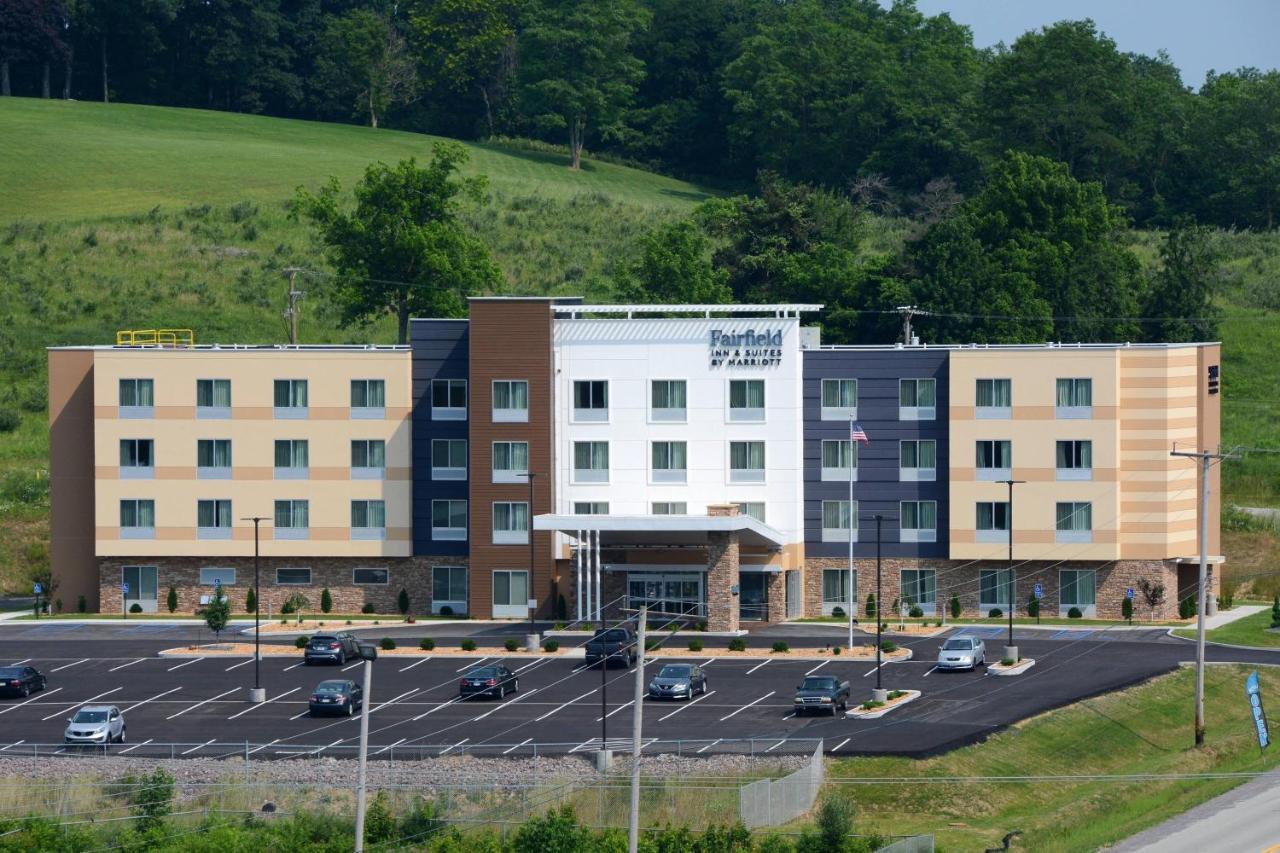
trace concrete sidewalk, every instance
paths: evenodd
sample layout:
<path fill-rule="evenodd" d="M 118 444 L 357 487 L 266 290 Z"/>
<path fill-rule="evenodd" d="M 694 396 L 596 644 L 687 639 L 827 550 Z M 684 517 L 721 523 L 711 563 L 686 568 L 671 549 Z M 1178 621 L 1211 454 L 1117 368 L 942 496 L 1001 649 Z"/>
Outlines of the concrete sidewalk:
<path fill-rule="evenodd" d="M 1206 617 L 1206 630 L 1212 630 L 1269 609 L 1267 605 L 1237 605 L 1229 610 L 1221 610 L 1214 616 Z M 1194 622 L 1188 627 L 1195 628 Z"/>

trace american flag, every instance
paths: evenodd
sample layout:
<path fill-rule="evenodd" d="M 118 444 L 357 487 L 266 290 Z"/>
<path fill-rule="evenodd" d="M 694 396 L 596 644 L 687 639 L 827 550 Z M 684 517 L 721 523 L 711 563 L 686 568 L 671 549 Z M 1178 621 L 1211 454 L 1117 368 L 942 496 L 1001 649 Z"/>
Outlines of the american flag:
<path fill-rule="evenodd" d="M 851 421 L 850 424 L 850 440 L 856 442 L 869 443 L 869 438 L 861 426 Z"/>

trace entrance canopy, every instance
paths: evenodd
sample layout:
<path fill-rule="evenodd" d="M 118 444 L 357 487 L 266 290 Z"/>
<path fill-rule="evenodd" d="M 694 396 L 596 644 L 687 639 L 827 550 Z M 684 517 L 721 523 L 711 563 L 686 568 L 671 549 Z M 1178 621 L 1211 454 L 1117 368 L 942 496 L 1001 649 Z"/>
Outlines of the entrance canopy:
<path fill-rule="evenodd" d="M 738 533 L 739 543 L 745 546 L 779 549 L 785 544 L 781 533 L 749 516 L 651 515 L 632 516 L 610 515 L 567 515 L 545 514 L 534 517 L 534 529 L 557 531 L 576 537 L 581 533 L 590 533 L 601 548 L 662 545 L 669 546 L 708 546 L 711 533 Z"/>

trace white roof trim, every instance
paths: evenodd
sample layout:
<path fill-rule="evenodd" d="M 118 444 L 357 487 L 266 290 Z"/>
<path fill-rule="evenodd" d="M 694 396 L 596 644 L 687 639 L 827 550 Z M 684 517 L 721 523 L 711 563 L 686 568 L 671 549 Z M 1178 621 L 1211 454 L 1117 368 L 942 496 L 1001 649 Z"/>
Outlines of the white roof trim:
<path fill-rule="evenodd" d="M 557 531 L 572 535 L 579 531 L 655 534 L 737 532 L 744 535 L 745 543 L 751 545 L 761 544 L 780 549 L 785 543 L 782 534 L 750 516 L 662 515 L 577 515 L 543 514 L 534 517 L 534 529 Z"/>

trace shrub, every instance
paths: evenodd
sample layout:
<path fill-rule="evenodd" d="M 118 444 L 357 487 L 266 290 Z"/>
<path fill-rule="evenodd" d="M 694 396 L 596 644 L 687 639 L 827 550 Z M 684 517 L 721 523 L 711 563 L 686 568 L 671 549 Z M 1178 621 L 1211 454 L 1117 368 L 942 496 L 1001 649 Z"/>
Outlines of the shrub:
<path fill-rule="evenodd" d="M 514 638 L 509 638 L 504 641 L 504 648 L 509 652 L 514 652 L 518 650 L 520 646 L 520 644 L 518 640 Z"/>
<path fill-rule="evenodd" d="M 383 637 L 378 645 L 384 650 L 392 650 L 396 648 L 396 644 L 395 640 L 389 637 Z"/>
<path fill-rule="evenodd" d="M 1001 659 L 1000 663 L 1004 666 L 1012 666 L 1018 662 L 1011 657 L 1006 657 Z"/>
<path fill-rule="evenodd" d="M 432 651 L 435 647 L 435 641 L 430 638 L 423 638 L 419 644 L 421 649 L 427 651 Z"/>
<path fill-rule="evenodd" d="M 962 610 L 961 603 L 957 595 L 953 595 L 949 605 L 952 618 L 957 619 L 961 616 Z"/>
<path fill-rule="evenodd" d="M 472 652 L 476 650 L 476 644 L 474 640 L 468 638 L 461 641 L 460 647 L 463 651 Z"/>
<path fill-rule="evenodd" d="M 1133 601 L 1127 596 L 1122 599 L 1121 612 L 1124 619 L 1131 622 L 1133 614 Z"/>
<path fill-rule="evenodd" d="M 998 608 L 993 608 L 989 611 L 988 616 L 990 618 L 999 618 L 1003 616 L 1003 613 L 1001 609 L 997 607 Z"/>
<path fill-rule="evenodd" d="M 1197 603 L 1195 597 L 1188 597 L 1179 600 L 1179 617 L 1183 619 L 1188 619 L 1197 615 Z"/>
<path fill-rule="evenodd" d="M 741 652 L 746 650 L 747 645 L 745 639 L 741 637 L 735 637 L 730 640 L 727 647 L 729 651 Z"/>
<path fill-rule="evenodd" d="M 780 640 L 773 643 L 771 649 L 771 653 L 785 653 L 789 651 L 789 645 L 785 642 Z"/>
<path fill-rule="evenodd" d="M 454 612 L 453 608 L 449 605 L 443 605 L 439 611 L 439 615 L 444 616 L 453 616 Z"/>
<path fill-rule="evenodd" d="M 1228 609 L 1232 608 L 1234 604 L 1234 596 L 1237 586 L 1233 583 L 1222 583 L 1221 592 L 1219 599 L 1221 606 Z"/>
<path fill-rule="evenodd" d="M 320 607 L 322 612 L 326 614 L 331 613 L 333 606 L 333 599 L 329 588 L 325 587 L 322 591 L 320 601 Z"/>
<path fill-rule="evenodd" d="M 900 690 L 893 690 L 888 693 L 888 698 L 892 700 L 900 698 L 906 695 L 906 691 Z"/>
<path fill-rule="evenodd" d="M 410 599 L 406 589 L 402 588 L 397 597 L 397 606 L 401 614 L 403 615 L 407 614 L 410 608 Z"/>
<path fill-rule="evenodd" d="M 171 813 L 175 778 L 163 769 L 156 769 L 153 773 L 135 776 L 131 773 L 120 779 L 121 783 L 130 791 L 129 800 L 131 811 L 138 819 L 133 828 L 140 834 L 160 831 L 164 824 L 164 818 Z"/>
<path fill-rule="evenodd" d="M 565 629 L 565 623 L 562 621 L 557 621 L 553 623 L 553 630 L 559 631 Z"/>
<path fill-rule="evenodd" d="M 838 645 L 832 647 L 832 653 L 834 656 L 838 656 L 842 654 L 842 647 Z"/>
<path fill-rule="evenodd" d="M 248 613 L 256 612 L 257 608 L 257 597 L 254 588 L 250 587 L 247 592 L 245 603 L 245 611 Z"/>
<path fill-rule="evenodd" d="M 909 616 L 912 618 L 919 618 L 923 617 L 924 613 L 922 608 L 918 605 L 911 605 L 909 612 Z"/>
<path fill-rule="evenodd" d="M 287 601 L 281 605 L 280 612 L 283 615 L 288 615 L 294 613 L 295 608 L 291 602 Z"/>
<path fill-rule="evenodd" d="M 707 622 L 704 620 L 699 620 L 696 624 L 696 631 L 703 632 L 707 631 Z"/>
<path fill-rule="evenodd" d="M 82 614 L 87 612 L 87 601 L 85 595 L 79 595 L 77 601 L 77 611 Z"/>
<path fill-rule="evenodd" d="M 372 614 L 376 612 L 376 608 L 374 604 L 370 602 L 366 602 L 368 603 L 363 604 L 360 611 L 364 614 Z"/>
<path fill-rule="evenodd" d="M 869 593 L 866 600 L 865 609 L 865 614 L 867 618 L 873 618 L 877 615 L 876 602 L 876 598 L 874 593 Z"/>
<path fill-rule="evenodd" d="M 889 640 L 885 640 L 881 642 L 880 648 L 883 653 L 891 653 L 897 651 L 898 648 L 894 642 Z"/>
<path fill-rule="evenodd" d="M 1272 608 L 1271 627 L 1280 627 L 1280 594 L 1276 594 Z"/>
<path fill-rule="evenodd" d="M 129 609 L 129 612 L 135 614 L 142 613 L 143 609 L 140 603 L 135 602 Z"/>
<path fill-rule="evenodd" d="M 699 652 L 703 651 L 704 647 L 702 640 L 698 639 L 691 639 L 688 643 L 688 649 L 693 652 Z"/>
<path fill-rule="evenodd" d="M 175 587 L 170 585 L 166 600 L 166 605 L 168 610 L 171 614 L 175 612 L 178 606 L 178 595 Z"/>
<path fill-rule="evenodd" d="M 876 708 L 883 707 L 884 703 L 874 700 L 867 700 L 860 705 L 859 707 L 864 710 L 871 710 Z"/>
<path fill-rule="evenodd" d="M 838 619 L 842 619 L 846 617 L 846 613 L 842 607 L 836 605 L 831 612 L 831 616 Z"/>
<path fill-rule="evenodd" d="M 660 647 L 662 640 L 658 638 L 651 637 L 647 637 L 645 641 L 645 651 L 651 651 Z"/>
<path fill-rule="evenodd" d="M 1038 618 L 1040 614 L 1040 599 L 1033 593 L 1029 599 L 1027 609 L 1028 615 L 1032 618 Z"/>
<path fill-rule="evenodd" d="M 559 648 L 560 644 L 558 640 L 554 639 L 549 639 L 544 641 L 543 646 L 544 651 L 550 653 L 556 652 Z"/>
<path fill-rule="evenodd" d="M 0 407 L 0 433 L 10 433 L 15 431 L 21 424 L 21 416 L 18 411 L 7 407 Z"/>
<path fill-rule="evenodd" d="M 349 619 L 347 620 L 346 620 L 345 624 L 349 626 L 354 624 L 353 620 Z"/>
<path fill-rule="evenodd" d="M 294 642 L 296 648 L 301 649 L 305 648 L 311 638 L 307 635 L 303 635 L 296 638 Z"/>
<path fill-rule="evenodd" d="M 1067 614 L 1069 619 L 1079 619 L 1083 617 L 1082 611 L 1077 607 L 1072 606 L 1069 610 Z"/>

